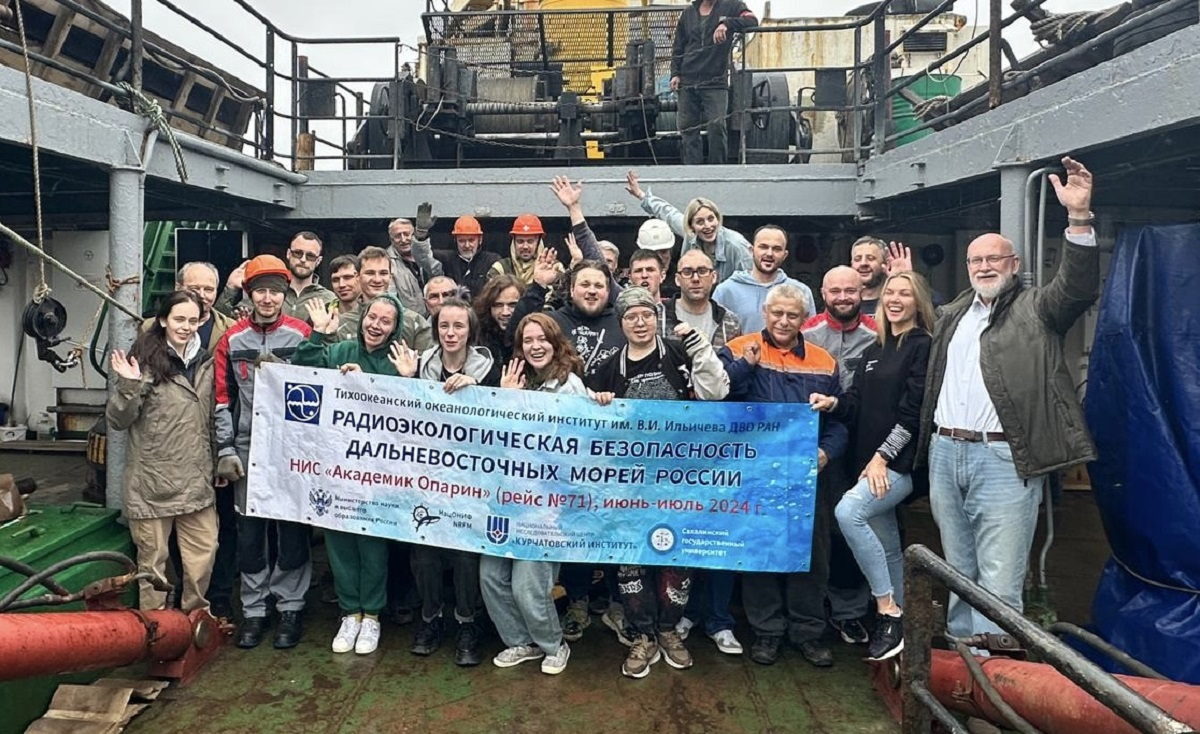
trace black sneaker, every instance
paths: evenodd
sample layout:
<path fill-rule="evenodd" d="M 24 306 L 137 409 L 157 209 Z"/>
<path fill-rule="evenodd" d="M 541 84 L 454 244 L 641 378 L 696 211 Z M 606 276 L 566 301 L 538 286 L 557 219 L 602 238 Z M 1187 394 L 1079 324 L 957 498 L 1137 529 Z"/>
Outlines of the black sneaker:
<path fill-rule="evenodd" d="M 439 616 L 429 621 L 423 621 L 415 632 L 411 652 L 416 655 L 427 656 L 433 654 L 441 644 L 443 618 Z"/>
<path fill-rule="evenodd" d="M 832 666 L 834 661 L 831 650 L 825 645 L 818 640 L 807 640 L 796 645 L 804 659 L 814 666 L 823 668 Z"/>
<path fill-rule="evenodd" d="M 479 665 L 483 660 L 479 649 L 480 627 L 473 621 L 460 623 L 456 639 L 455 660 L 456 665 L 467 667 Z"/>
<path fill-rule="evenodd" d="M 857 645 L 864 645 L 868 643 L 870 638 L 866 629 L 858 619 L 853 619 L 841 620 L 831 619 L 830 624 L 838 633 L 841 638 L 846 644 Z"/>
<path fill-rule="evenodd" d="M 274 640 L 273 646 L 277 649 L 287 649 L 295 647 L 301 639 L 303 628 L 300 611 L 287 611 L 281 613 Z"/>
<path fill-rule="evenodd" d="M 875 661 L 886 660 L 900 653 L 903 649 L 904 644 L 903 635 L 903 618 L 878 613 L 874 630 L 871 637 L 868 648 L 868 660 Z"/>
<path fill-rule="evenodd" d="M 771 665 L 775 663 L 778 658 L 780 646 L 782 640 L 781 636 L 771 635 L 757 636 L 751 648 L 750 655 L 751 660 L 762 665 Z"/>

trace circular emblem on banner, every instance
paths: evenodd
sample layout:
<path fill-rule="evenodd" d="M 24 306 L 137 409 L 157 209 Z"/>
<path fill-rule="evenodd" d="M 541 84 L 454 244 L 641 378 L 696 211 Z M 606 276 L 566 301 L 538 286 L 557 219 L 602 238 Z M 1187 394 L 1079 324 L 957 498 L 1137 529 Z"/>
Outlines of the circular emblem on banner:
<path fill-rule="evenodd" d="M 651 530 L 649 536 L 649 543 L 654 550 L 660 553 L 668 553 L 675 547 L 676 541 L 676 537 L 674 531 L 669 527 L 665 525 L 658 525 Z"/>
<path fill-rule="evenodd" d="M 304 384 L 288 383 L 285 395 L 285 401 L 287 416 L 291 420 L 299 422 L 313 422 L 318 417 L 321 405 L 321 392 L 312 385 Z"/>

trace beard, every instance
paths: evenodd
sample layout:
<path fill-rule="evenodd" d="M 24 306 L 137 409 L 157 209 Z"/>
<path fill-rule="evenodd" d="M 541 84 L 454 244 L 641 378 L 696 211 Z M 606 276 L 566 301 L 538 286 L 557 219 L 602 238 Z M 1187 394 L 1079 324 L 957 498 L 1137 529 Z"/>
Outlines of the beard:
<path fill-rule="evenodd" d="M 859 316 L 861 309 L 861 302 L 848 306 L 836 306 L 830 305 L 827 307 L 830 314 L 838 321 L 844 323 L 848 323 L 855 320 Z"/>
<path fill-rule="evenodd" d="M 864 288 L 869 289 L 875 289 L 881 286 L 885 279 L 885 272 L 881 270 L 873 272 L 869 280 L 864 283 Z"/>
<path fill-rule="evenodd" d="M 993 284 L 988 285 L 980 284 L 972 281 L 972 286 L 981 299 L 993 300 L 1010 287 L 1016 280 L 1016 275 L 1009 275 L 999 279 Z"/>

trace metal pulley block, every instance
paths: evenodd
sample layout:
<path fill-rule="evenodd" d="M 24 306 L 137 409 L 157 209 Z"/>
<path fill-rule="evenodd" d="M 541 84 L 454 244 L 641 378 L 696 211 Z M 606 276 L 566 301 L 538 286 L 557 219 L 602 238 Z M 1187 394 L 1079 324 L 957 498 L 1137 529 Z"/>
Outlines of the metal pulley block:
<path fill-rule="evenodd" d="M 59 372 L 64 372 L 80 363 L 78 353 L 73 353 L 66 358 L 60 356 L 51 349 L 64 341 L 60 336 L 67 324 L 67 313 L 65 307 L 55 299 L 47 297 L 39 301 L 31 301 L 26 307 L 22 316 L 22 327 L 25 334 L 36 341 L 38 358 L 49 363 Z"/>

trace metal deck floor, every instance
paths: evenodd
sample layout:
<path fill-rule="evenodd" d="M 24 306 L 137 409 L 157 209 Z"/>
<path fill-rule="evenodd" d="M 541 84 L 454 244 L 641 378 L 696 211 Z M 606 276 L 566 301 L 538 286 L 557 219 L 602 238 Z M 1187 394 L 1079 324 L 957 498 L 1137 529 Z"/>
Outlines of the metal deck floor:
<path fill-rule="evenodd" d="M 430 659 L 408 653 L 414 627 L 385 624 L 380 649 L 370 656 L 333 655 L 328 647 L 337 626 L 336 606 L 318 602 L 319 589 L 313 588 L 306 618 L 305 636 L 299 648 L 276 652 L 268 640 L 257 650 L 226 649 L 188 687 L 173 687 L 127 728 L 130 733 L 373 732 L 573 732 L 586 730 L 704 733 L 898 732 L 869 682 L 861 648 L 853 648 L 829 637 L 837 661 L 832 669 L 819 670 L 804 662 L 795 650 L 786 648 L 775 667 L 758 666 L 747 658 L 724 656 L 698 631 L 688 642 L 697 664 L 683 672 L 659 662 L 643 680 L 628 680 L 618 672 L 625 650 L 595 616 L 583 639 L 573 645 L 569 668 L 557 678 L 541 674 L 536 663 L 500 670 L 487 662 L 473 669 L 454 666 L 452 635 Z M 1097 578 L 1109 551 L 1089 492 L 1066 492 L 1057 510 L 1058 538 L 1050 554 L 1049 575 L 1052 602 L 1060 619 L 1085 624 Z M 0 470 L 39 478 L 41 501 L 74 501 L 83 475 L 83 458 L 5 453 L 0 453 Z M 905 509 L 908 540 L 938 546 L 927 503 L 919 502 Z M 484 643 L 489 657 L 503 646 L 494 636 Z M 745 645 L 751 634 L 743 625 L 736 631 Z"/>

